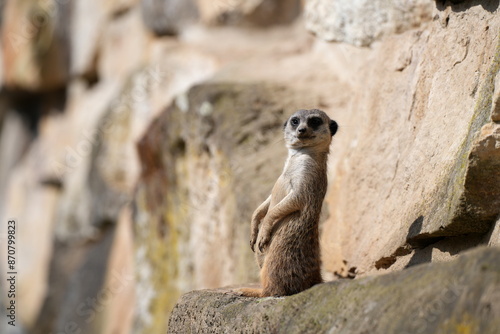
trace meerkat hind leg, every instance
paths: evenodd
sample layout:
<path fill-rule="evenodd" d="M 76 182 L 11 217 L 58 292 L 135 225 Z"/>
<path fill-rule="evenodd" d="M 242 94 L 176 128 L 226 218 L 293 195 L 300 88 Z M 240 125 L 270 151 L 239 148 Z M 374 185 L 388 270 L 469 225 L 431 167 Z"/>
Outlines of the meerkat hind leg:
<path fill-rule="evenodd" d="M 253 297 L 257 298 L 262 297 L 263 288 L 241 288 L 237 290 L 238 291 L 236 292 L 242 296 L 249 297 Z"/>
<path fill-rule="evenodd" d="M 261 298 L 259 297 L 268 297 L 269 295 L 265 293 L 268 288 L 268 276 L 266 262 L 265 257 L 261 254 L 257 256 L 257 261 L 262 267 L 260 272 L 261 284 L 262 288 L 241 288 L 236 291 L 242 296 L 251 297 Z"/>

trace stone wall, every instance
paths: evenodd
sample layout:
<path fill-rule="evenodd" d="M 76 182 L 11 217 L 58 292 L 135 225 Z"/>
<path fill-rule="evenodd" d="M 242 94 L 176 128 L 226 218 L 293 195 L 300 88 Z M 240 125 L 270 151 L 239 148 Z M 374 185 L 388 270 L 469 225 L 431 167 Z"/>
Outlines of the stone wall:
<path fill-rule="evenodd" d="M 498 143 L 497 124 L 492 119 L 492 107 L 495 78 L 499 69 L 498 22 L 494 13 L 479 5 L 462 4 L 442 8 L 438 5 L 433 14 L 435 19 L 420 28 L 389 36 L 372 45 L 369 55 L 363 58 L 354 72 L 352 82 L 356 89 L 349 109 L 353 117 L 346 135 L 338 139 L 335 148 L 341 147 L 332 165 L 331 191 L 327 200 L 332 210 L 332 219 L 327 222 L 325 239 L 339 242 L 341 255 L 348 268 L 363 274 L 375 269 L 386 269 L 405 254 L 407 261 L 430 243 L 440 248 L 438 241 L 444 238 L 487 233 L 499 213 L 497 204 L 499 184 L 498 171 L 493 152 Z M 488 151 L 481 160 L 479 151 Z M 335 261 L 330 268 L 335 269 Z"/>
<path fill-rule="evenodd" d="M 499 109 L 500 24 L 497 1 L 322 1 L 279 0 L 225 1 L 127 0 L 7 0 L 2 3 L 0 96 L 0 237 L 3 245 L 7 219 L 14 218 L 18 221 L 18 325 L 15 329 L 0 322 L 1 333 L 159 333 L 167 331 L 169 315 L 180 296 L 189 291 L 258 281 L 258 271 L 248 244 L 250 213 L 267 196 L 287 157 L 280 132 L 283 121 L 297 108 L 321 108 L 341 125 L 332 145 L 329 164 L 329 187 L 322 216 L 321 235 L 324 276 L 329 280 L 377 275 L 422 263 L 450 261 L 465 250 L 481 245 L 500 246 L 500 114 Z M 6 249 L 1 248 L 0 263 L 4 266 Z"/>

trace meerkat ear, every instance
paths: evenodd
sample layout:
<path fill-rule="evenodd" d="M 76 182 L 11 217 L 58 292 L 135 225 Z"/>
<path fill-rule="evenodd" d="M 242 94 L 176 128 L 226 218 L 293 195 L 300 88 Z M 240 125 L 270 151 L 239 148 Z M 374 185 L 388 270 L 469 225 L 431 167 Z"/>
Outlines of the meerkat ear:
<path fill-rule="evenodd" d="M 283 125 L 283 130 L 286 128 L 288 121 L 289 120 L 285 121 L 285 123 Z"/>
<path fill-rule="evenodd" d="M 336 133 L 338 129 L 338 124 L 333 120 L 331 120 L 329 126 L 330 132 L 332 137 L 333 136 L 336 134 Z"/>

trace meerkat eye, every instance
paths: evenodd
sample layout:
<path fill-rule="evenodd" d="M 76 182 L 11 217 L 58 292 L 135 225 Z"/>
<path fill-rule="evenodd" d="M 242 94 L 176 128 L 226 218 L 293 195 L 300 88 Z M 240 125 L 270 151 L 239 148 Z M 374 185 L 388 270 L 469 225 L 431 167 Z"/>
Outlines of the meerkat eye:
<path fill-rule="evenodd" d="M 300 122 L 298 118 L 294 117 L 290 120 L 290 121 L 293 126 L 297 126 Z"/>
<path fill-rule="evenodd" d="M 316 128 L 323 124 L 323 120 L 319 117 L 313 117 L 308 120 L 308 125 L 313 128 Z"/>

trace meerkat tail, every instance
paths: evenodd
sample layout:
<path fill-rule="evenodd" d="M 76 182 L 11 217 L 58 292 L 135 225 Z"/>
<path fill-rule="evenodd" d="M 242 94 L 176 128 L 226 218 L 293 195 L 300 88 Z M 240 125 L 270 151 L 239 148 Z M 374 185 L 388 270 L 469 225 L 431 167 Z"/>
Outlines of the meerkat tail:
<path fill-rule="evenodd" d="M 255 297 L 257 298 L 262 297 L 263 289 L 261 288 L 241 288 L 237 290 L 238 292 L 241 296 L 250 297 Z"/>

